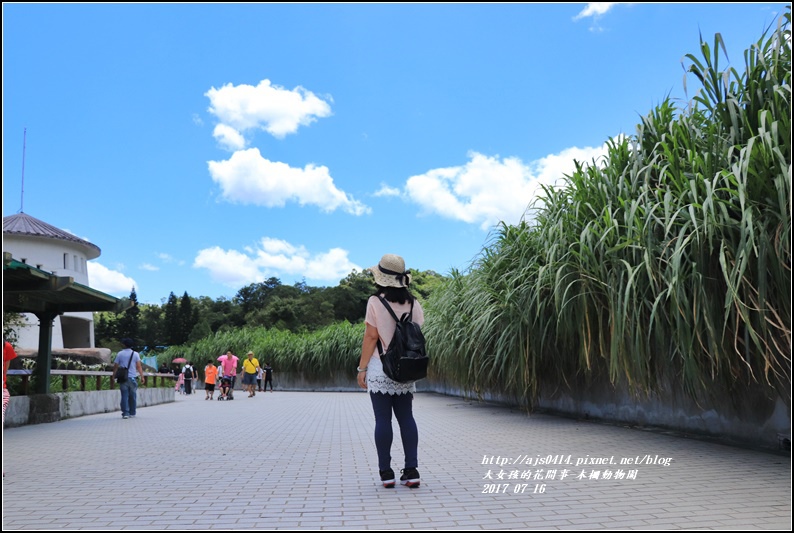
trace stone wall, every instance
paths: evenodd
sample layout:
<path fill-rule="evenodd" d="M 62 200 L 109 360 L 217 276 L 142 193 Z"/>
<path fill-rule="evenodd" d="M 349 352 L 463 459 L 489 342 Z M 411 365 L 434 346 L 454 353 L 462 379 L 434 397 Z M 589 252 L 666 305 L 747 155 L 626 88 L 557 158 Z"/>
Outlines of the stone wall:
<path fill-rule="evenodd" d="M 790 451 L 791 433 L 791 406 L 782 395 L 772 393 L 766 388 L 749 386 L 738 392 L 716 391 L 710 395 L 694 399 L 683 393 L 681 387 L 669 382 L 663 385 L 660 392 L 643 395 L 631 394 L 625 384 L 612 385 L 605 381 L 587 382 L 572 380 L 569 387 L 562 387 L 542 384 L 532 411 L 562 416 L 664 431 L 710 439 L 728 444 L 772 451 Z M 515 406 L 524 403 L 522 399 L 490 392 L 475 394 L 439 381 L 423 380 L 421 390 Z"/>
<path fill-rule="evenodd" d="M 730 444 L 778 451 L 790 447 L 791 431 L 791 412 L 783 398 L 779 396 L 771 397 L 765 388 L 747 386 L 741 393 L 718 391 L 710 397 L 693 399 L 684 394 L 679 385 L 669 382 L 662 386 L 663 392 L 640 396 L 630 394 L 625 384 L 613 385 L 604 380 L 571 380 L 570 387 L 562 388 L 543 384 L 533 411 L 563 416 L 667 431 L 717 440 Z M 290 390 L 356 392 L 361 390 L 356 383 L 355 372 L 338 372 L 324 380 L 308 377 L 302 373 L 274 373 L 273 382 L 275 390 Z M 459 388 L 440 379 L 427 379 L 417 382 L 417 392 L 430 392 L 514 406 L 523 404 L 523 399 L 490 392 L 477 394 Z"/>
<path fill-rule="evenodd" d="M 42 394 L 23 396 L 12 396 L 5 414 L 5 427 L 15 427 L 30 424 L 46 423 L 86 415 L 120 411 L 120 390 L 105 390 L 103 391 L 83 391 L 64 393 Z M 137 408 L 174 401 L 174 388 L 139 388 L 137 394 Z"/>

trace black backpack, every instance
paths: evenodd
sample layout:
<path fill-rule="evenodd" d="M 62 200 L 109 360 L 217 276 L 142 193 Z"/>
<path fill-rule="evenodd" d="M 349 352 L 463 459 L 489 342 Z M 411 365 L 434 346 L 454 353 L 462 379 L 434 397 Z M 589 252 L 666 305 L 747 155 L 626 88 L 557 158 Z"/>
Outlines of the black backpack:
<path fill-rule="evenodd" d="M 429 359 L 425 347 L 425 339 L 418 324 L 412 322 L 413 300 L 411 302 L 411 308 L 409 312 L 403 314 L 399 320 L 388 303 L 382 296 L 377 296 L 395 320 L 396 324 L 394 335 L 385 353 L 383 351 L 380 339 L 376 342 L 386 376 L 397 382 L 404 383 L 426 378 Z"/>

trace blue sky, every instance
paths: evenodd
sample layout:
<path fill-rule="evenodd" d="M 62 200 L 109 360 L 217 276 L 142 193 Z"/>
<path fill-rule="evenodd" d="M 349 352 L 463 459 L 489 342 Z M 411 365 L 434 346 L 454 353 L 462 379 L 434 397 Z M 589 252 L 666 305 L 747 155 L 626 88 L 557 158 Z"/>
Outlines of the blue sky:
<path fill-rule="evenodd" d="M 685 102 L 682 60 L 687 53 L 699 55 L 699 32 L 711 45 L 721 32 L 733 66 L 743 67 L 743 53 L 784 10 L 784 3 L 635 4 L 71 4 L 3 3 L 3 216 L 24 212 L 98 245 L 103 254 L 89 264 L 90 286 L 117 296 L 127 296 L 134 285 L 140 302 L 159 303 L 170 294 L 232 298 L 240 287 L 275 276 L 286 284 L 335 285 L 350 272 L 374 266 L 385 252 L 403 255 L 409 267 L 448 274 L 453 267 L 464 271 L 492 237 L 495 223 L 519 221 L 541 184 L 552 184 L 571 171 L 573 159 L 590 162 L 604 153 L 607 139 L 634 133 L 637 122 L 668 95 Z M 691 99 L 697 81 L 687 79 Z"/>

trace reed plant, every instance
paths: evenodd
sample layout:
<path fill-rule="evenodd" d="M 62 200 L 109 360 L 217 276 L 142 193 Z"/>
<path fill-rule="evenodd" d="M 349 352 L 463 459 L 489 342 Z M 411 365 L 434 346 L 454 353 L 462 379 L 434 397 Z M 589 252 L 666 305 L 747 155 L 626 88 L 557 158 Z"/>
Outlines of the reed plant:
<path fill-rule="evenodd" d="M 545 187 L 532 223 L 502 224 L 467 273 L 456 272 L 429 302 L 426 333 L 434 358 L 433 372 L 456 386 L 479 393 L 485 390 L 517 398 L 529 408 L 538 394 L 539 379 L 552 386 L 605 378 L 639 395 L 677 386 L 693 399 L 757 385 L 790 401 L 791 309 L 791 55 L 790 10 L 745 53 L 745 70 L 718 68 L 723 39 L 717 34 L 712 47 L 701 39 L 701 57 L 686 55 L 685 68 L 702 86 L 683 110 L 667 97 L 641 121 L 634 136 L 610 139 L 604 160 L 578 163 L 562 187 Z"/>
<path fill-rule="evenodd" d="M 169 348 L 161 356 L 167 364 L 177 357 L 183 357 L 194 363 L 201 374 L 208 358 L 217 364 L 217 358 L 229 350 L 242 359 L 249 351 L 253 351 L 260 364 L 270 363 L 277 372 L 301 372 L 308 377 L 329 376 L 340 370 L 350 369 L 351 379 L 355 379 L 355 368 L 359 359 L 364 329 L 363 323 L 354 325 L 347 322 L 341 322 L 310 333 L 294 333 L 284 330 L 250 327 L 218 332 L 191 344 Z"/>

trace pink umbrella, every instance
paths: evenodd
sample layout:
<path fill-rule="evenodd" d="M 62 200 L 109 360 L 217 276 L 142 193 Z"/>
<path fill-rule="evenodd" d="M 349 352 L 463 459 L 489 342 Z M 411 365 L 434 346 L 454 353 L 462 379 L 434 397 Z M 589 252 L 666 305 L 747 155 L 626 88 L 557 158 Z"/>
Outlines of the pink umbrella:
<path fill-rule="evenodd" d="M 184 358 L 180 358 L 176 358 L 171 362 L 174 363 L 185 363 L 188 361 Z"/>

